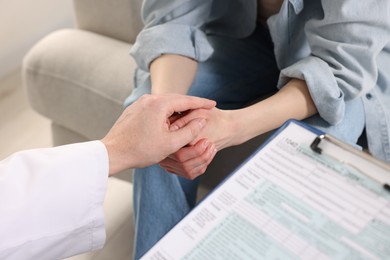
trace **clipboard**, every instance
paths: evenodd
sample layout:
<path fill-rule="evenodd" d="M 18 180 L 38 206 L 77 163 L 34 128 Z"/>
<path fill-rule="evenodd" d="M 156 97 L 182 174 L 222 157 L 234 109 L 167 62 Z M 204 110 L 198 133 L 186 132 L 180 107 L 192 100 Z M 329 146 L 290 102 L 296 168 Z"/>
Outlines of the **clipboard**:
<path fill-rule="evenodd" d="M 311 145 L 312 150 L 319 154 L 328 153 L 331 157 L 331 153 L 325 151 L 321 148 L 321 144 L 325 142 L 329 143 L 327 146 L 331 145 L 339 151 L 337 152 L 342 154 L 341 159 L 338 159 L 341 163 L 348 164 L 354 167 L 361 172 L 369 177 L 374 179 L 382 184 L 384 188 L 390 192 L 389 176 L 384 173 L 388 173 L 390 176 L 390 165 L 383 161 L 379 160 L 365 152 L 359 150 L 352 146 L 345 143 L 330 135 L 325 134 L 321 134 L 314 139 Z M 333 156 L 335 159 L 338 158 L 334 155 Z"/>
<path fill-rule="evenodd" d="M 295 120 L 289 120 L 205 198 L 182 220 L 157 243 L 142 259 L 333 259 L 390 259 L 390 194 L 389 190 L 390 176 L 390 169 L 389 165 L 310 126 Z"/>

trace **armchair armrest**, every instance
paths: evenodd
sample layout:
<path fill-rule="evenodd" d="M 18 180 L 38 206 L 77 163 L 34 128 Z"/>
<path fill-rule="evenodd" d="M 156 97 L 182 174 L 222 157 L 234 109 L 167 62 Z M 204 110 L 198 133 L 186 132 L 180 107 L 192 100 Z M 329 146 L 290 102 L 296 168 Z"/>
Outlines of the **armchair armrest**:
<path fill-rule="evenodd" d="M 140 30 L 142 29 L 143 25 L 140 15 L 141 11 L 142 0 L 74 0 L 74 4 L 76 24 L 79 29 L 87 30 L 93 32 L 129 43 L 134 43 L 136 37 Z"/>

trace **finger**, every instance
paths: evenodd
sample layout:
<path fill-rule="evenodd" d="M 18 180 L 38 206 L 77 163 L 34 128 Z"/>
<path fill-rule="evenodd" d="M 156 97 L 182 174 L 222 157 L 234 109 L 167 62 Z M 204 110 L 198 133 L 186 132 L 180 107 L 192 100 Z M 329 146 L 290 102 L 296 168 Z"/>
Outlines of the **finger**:
<path fill-rule="evenodd" d="M 169 161 L 165 160 L 164 161 L 159 163 L 159 166 L 169 172 L 176 173 L 182 173 L 185 171 L 182 168 L 177 165 L 173 164 L 175 163 L 170 163 Z"/>
<path fill-rule="evenodd" d="M 180 118 L 188 114 L 191 111 L 185 111 L 183 112 L 177 112 L 176 114 L 176 112 L 169 117 L 169 122 L 172 124 L 173 123 Z"/>
<path fill-rule="evenodd" d="M 177 113 L 175 113 L 169 117 L 169 120 L 170 124 L 174 123 L 175 121 L 182 117 L 182 115 Z"/>
<path fill-rule="evenodd" d="M 173 168 L 179 169 L 183 169 L 184 171 L 188 172 L 193 168 L 197 167 L 206 163 L 209 162 L 213 152 L 215 148 L 213 144 L 211 144 L 199 155 L 188 160 L 183 162 L 170 158 L 169 157 L 160 162 L 160 165 L 165 166 L 163 167 L 169 166 Z"/>
<path fill-rule="evenodd" d="M 185 114 L 185 115 L 182 116 L 174 119 L 177 119 L 173 121 L 170 120 L 171 123 L 170 128 L 171 131 L 174 131 L 183 127 L 189 123 L 189 122 L 198 118 L 203 118 L 201 111 L 202 110 L 196 110 Z"/>
<path fill-rule="evenodd" d="M 181 128 L 176 131 L 173 131 L 169 133 L 171 141 L 171 145 L 172 145 L 170 154 L 171 154 L 177 151 L 195 139 L 204 127 L 206 124 L 206 120 L 204 119 L 195 119 L 190 122 L 185 126 Z"/>
<path fill-rule="evenodd" d="M 201 156 L 211 144 L 207 139 L 201 139 L 195 144 L 191 146 L 187 146 L 180 149 L 180 150 L 169 156 L 172 160 L 179 162 L 184 162 L 189 160 L 193 158 Z"/>
<path fill-rule="evenodd" d="M 202 165 L 195 169 L 190 173 L 185 172 L 182 170 L 178 170 L 174 168 L 168 166 L 166 167 L 162 167 L 164 170 L 170 173 L 183 177 L 187 179 L 193 180 L 194 179 L 205 172 L 207 168 L 207 165 Z"/>
<path fill-rule="evenodd" d="M 208 166 L 214 157 L 215 155 L 216 150 L 214 150 L 213 154 L 206 163 L 201 164 L 197 166 L 187 170 L 179 168 L 173 165 L 160 165 L 161 167 L 167 171 L 186 178 L 192 180 L 204 173 L 207 169 Z"/>
<path fill-rule="evenodd" d="M 177 170 L 172 168 L 168 166 L 165 166 L 159 165 L 161 168 L 170 173 L 175 173 L 173 174 L 180 175 L 176 172 Z"/>
<path fill-rule="evenodd" d="M 213 144 L 199 157 L 188 161 L 184 163 L 179 163 L 170 158 L 166 158 L 165 160 L 160 163 L 160 166 L 168 171 L 178 174 L 187 178 L 193 178 L 201 174 L 203 174 L 208 165 L 209 165 L 215 156 L 217 151 Z"/>
<path fill-rule="evenodd" d="M 181 112 L 189 110 L 197 109 L 202 108 L 206 109 L 210 109 L 216 106 L 216 102 L 215 101 L 203 98 L 173 94 L 169 94 L 171 95 L 166 95 L 167 99 L 169 99 L 169 104 L 172 110 L 171 113 L 172 114 L 175 112 Z"/>

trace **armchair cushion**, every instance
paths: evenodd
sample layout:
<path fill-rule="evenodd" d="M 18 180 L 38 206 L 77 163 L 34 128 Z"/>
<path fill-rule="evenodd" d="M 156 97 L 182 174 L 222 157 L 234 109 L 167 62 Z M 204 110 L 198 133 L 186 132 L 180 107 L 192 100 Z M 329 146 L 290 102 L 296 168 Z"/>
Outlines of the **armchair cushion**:
<path fill-rule="evenodd" d="M 131 45 L 127 43 L 86 31 L 68 29 L 55 32 L 46 37 L 33 48 L 24 59 L 23 70 L 23 75 L 28 97 L 33 108 L 59 125 L 65 126 L 71 130 L 80 134 L 91 140 L 102 138 L 107 132 L 123 110 L 123 102 L 132 90 L 133 73 L 135 64 L 128 54 Z"/>

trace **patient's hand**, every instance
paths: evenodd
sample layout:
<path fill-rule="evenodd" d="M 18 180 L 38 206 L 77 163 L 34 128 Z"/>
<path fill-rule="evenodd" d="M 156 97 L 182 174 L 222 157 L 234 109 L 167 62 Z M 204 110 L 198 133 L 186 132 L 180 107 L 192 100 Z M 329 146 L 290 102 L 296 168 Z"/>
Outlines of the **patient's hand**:
<path fill-rule="evenodd" d="M 208 166 L 214 157 L 217 151 L 214 144 L 206 139 L 202 139 L 194 145 L 189 145 L 180 149 L 180 150 L 166 158 L 160 162 L 160 166 L 169 172 L 170 172 L 188 179 L 194 179 L 205 172 Z"/>
<path fill-rule="evenodd" d="M 216 152 L 222 149 L 235 144 L 233 138 L 235 134 L 234 128 L 234 121 L 232 117 L 231 111 L 214 108 L 209 110 L 203 109 L 198 109 L 190 112 L 179 118 L 175 117 L 171 122 L 171 128 L 180 128 L 184 126 L 189 122 L 195 118 L 205 118 L 207 122 L 206 126 L 194 141 L 189 144 L 160 162 L 160 166 L 168 171 L 192 180 L 206 171 L 207 167 L 215 156 Z"/>

